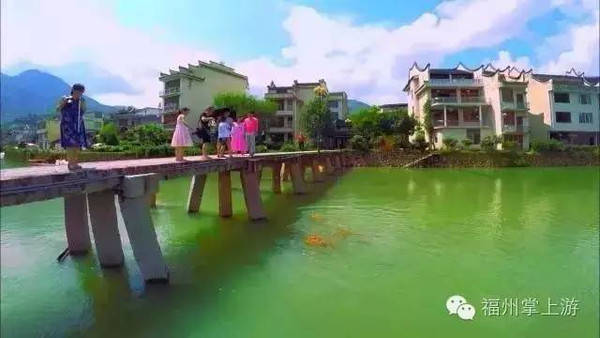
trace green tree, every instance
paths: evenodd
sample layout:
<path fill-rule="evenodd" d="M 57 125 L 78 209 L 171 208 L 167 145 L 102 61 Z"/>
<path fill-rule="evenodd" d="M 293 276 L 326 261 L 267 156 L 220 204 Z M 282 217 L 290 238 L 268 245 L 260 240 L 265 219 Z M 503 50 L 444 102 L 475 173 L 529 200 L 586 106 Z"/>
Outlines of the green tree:
<path fill-rule="evenodd" d="M 379 108 L 376 107 L 360 108 L 351 118 L 352 126 L 354 133 L 362 136 L 367 139 L 372 139 L 380 134 L 379 125 Z"/>
<path fill-rule="evenodd" d="M 302 128 L 309 137 L 315 141 L 318 150 L 320 149 L 320 145 L 324 134 L 332 127 L 332 121 L 330 112 L 328 108 L 326 96 L 318 96 L 310 101 L 303 107 L 301 115 L 301 122 Z"/>
<path fill-rule="evenodd" d="M 141 146 L 157 146 L 161 145 L 168 144 L 171 135 L 164 129 L 162 125 L 156 124 L 146 124 L 137 126 L 127 131 L 124 137 L 125 140 L 132 145 Z"/>
<path fill-rule="evenodd" d="M 434 141 L 433 143 L 434 135 L 434 130 L 433 119 L 431 109 L 431 103 L 430 99 L 427 99 L 423 107 L 424 116 L 423 127 L 425 132 L 426 132 L 429 139 L 429 143 L 431 148 L 435 148 Z"/>
<path fill-rule="evenodd" d="M 119 140 L 118 136 L 117 129 L 114 123 L 107 123 L 102 126 L 102 127 L 98 135 L 98 140 L 102 143 L 106 144 L 107 145 L 119 145 Z"/>
<path fill-rule="evenodd" d="M 379 136 L 387 136 L 394 135 L 398 137 L 400 144 L 408 145 L 408 137 L 414 133 L 417 122 L 413 117 L 409 116 L 407 111 L 403 109 L 382 112 L 378 107 L 370 107 L 360 109 L 352 116 L 352 125 L 354 133 L 362 136 L 372 141 Z"/>
<path fill-rule="evenodd" d="M 243 92 L 224 92 L 218 94 L 213 97 L 213 103 L 215 107 L 220 108 L 228 107 L 235 110 L 238 115 L 244 115 L 250 111 L 254 111 L 261 117 L 266 117 L 272 115 L 277 109 L 277 105 L 274 101 L 259 99 L 253 96 Z"/>

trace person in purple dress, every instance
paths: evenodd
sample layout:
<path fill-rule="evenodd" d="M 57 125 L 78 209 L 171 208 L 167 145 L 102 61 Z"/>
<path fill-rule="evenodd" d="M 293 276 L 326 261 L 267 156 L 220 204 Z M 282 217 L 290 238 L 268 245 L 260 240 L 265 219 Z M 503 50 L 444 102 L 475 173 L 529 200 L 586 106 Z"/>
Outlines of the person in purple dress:
<path fill-rule="evenodd" d="M 77 83 L 72 86 L 71 95 L 63 97 L 59 102 L 57 109 L 60 113 L 60 118 L 61 146 L 66 150 L 66 154 L 69 170 L 82 169 L 78 162 L 81 148 L 87 147 L 87 141 L 85 127 L 83 119 L 83 115 L 86 109 L 85 101 L 83 95 L 85 88 L 82 84 Z"/>

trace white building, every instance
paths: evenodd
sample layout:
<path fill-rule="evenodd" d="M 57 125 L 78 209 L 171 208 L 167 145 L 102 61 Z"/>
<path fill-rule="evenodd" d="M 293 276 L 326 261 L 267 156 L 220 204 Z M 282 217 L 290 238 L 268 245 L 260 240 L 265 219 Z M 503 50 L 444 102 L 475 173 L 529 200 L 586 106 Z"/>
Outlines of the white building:
<path fill-rule="evenodd" d="M 534 139 L 545 140 L 552 138 L 569 144 L 592 145 L 600 145 L 600 83 L 598 77 L 586 77 L 571 70 L 567 75 L 532 74 L 528 86 L 530 106 L 532 117 L 532 135 Z"/>

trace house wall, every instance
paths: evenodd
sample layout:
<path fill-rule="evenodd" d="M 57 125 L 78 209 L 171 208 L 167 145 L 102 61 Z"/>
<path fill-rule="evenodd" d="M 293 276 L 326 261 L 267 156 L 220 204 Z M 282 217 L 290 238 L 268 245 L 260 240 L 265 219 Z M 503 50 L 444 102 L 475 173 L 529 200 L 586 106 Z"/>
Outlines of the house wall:
<path fill-rule="evenodd" d="M 551 107 L 550 102 L 550 92 L 551 85 L 548 83 L 541 82 L 531 78 L 528 84 L 528 98 L 530 106 L 530 116 L 529 121 L 531 141 L 543 141 L 548 140 L 551 121 L 551 115 L 550 111 Z"/>
<path fill-rule="evenodd" d="M 554 84 L 553 89 L 549 96 L 549 100 L 552 108 L 550 111 L 552 116 L 551 126 L 551 130 L 556 131 L 596 132 L 599 131 L 599 108 L 598 95 L 591 90 L 586 90 L 582 88 L 581 90 L 564 90 Z M 571 123 L 560 123 L 556 122 L 556 111 L 561 112 L 571 112 Z M 570 103 L 558 103 L 554 102 L 554 94 L 555 92 L 569 93 L 570 99 Z M 579 113 L 592 113 L 592 124 L 583 123 L 579 123 Z M 580 104 L 580 94 L 586 94 L 590 96 L 591 100 L 591 104 Z"/>
<path fill-rule="evenodd" d="M 238 92 L 242 93 L 246 91 L 248 85 L 247 80 L 242 78 L 201 66 L 195 66 L 191 68 L 194 75 L 205 78 L 204 82 L 183 77 L 181 78 L 181 92 L 179 100 L 179 108 L 188 107 L 191 111 L 186 118 L 187 123 L 191 126 L 196 126 L 199 120 L 200 115 L 204 109 L 213 104 L 213 97 L 219 93 L 228 92 Z"/>

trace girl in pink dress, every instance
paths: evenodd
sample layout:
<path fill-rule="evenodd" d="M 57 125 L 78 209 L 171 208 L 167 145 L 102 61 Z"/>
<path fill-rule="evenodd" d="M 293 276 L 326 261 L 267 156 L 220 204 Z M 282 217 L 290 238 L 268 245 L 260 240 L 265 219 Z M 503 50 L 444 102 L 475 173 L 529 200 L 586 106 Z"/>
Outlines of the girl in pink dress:
<path fill-rule="evenodd" d="M 185 160 L 183 156 L 185 147 L 189 147 L 193 145 L 189 129 L 184 119 L 189 112 L 189 108 L 183 108 L 179 113 L 177 120 L 175 130 L 172 139 L 171 146 L 175 148 L 176 161 L 180 162 Z"/>
<path fill-rule="evenodd" d="M 238 118 L 233 124 L 232 131 L 231 136 L 232 134 L 232 139 L 231 143 L 233 152 L 243 154 L 246 150 L 246 146 L 244 128 L 244 124 Z"/>

